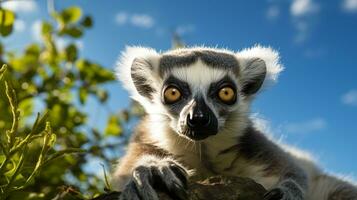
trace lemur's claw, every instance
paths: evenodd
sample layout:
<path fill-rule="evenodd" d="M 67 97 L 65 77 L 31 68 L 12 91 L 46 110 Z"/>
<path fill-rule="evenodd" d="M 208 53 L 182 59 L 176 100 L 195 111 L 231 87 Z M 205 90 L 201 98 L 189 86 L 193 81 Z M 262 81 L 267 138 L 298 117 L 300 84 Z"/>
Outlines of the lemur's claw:
<path fill-rule="evenodd" d="M 186 170 L 174 163 L 175 162 L 166 161 L 164 162 L 159 162 L 152 165 L 145 166 L 143 165 L 139 166 L 134 169 L 131 181 L 126 185 L 120 198 L 122 200 L 159 200 L 156 190 L 167 191 L 169 195 L 176 199 L 183 200 L 187 200 L 187 175 Z"/>
<path fill-rule="evenodd" d="M 274 188 L 276 189 L 273 189 L 267 192 L 264 196 L 263 200 L 283 200 L 284 198 L 284 194 L 283 190 L 279 188 Z"/>
<path fill-rule="evenodd" d="M 135 185 L 133 181 L 130 181 L 126 186 L 122 193 L 121 194 L 119 200 L 140 200 L 139 195 L 138 197 L 138 192 Z"/>

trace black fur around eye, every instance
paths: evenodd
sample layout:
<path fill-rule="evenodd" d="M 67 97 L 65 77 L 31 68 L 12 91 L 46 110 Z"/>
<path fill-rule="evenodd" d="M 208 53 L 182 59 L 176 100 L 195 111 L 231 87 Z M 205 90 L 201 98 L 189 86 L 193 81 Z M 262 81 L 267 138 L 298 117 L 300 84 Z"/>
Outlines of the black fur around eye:
<path fill-rule="evenodd" d="M 162 94 L 162 102 L 169 105 L 172 104 L 174 104 L 181 101 L 179 100 L 181 100 L 189 98 L 191 94 L 190 89 L 187 83 L 176 78 L 172 76 L 171 76 L 167 78 L 163 85 Z"/>
<path fill-rule="evenodd" d="M 237 88 L 235 84 L 229 76 L 225 76 L 225 77 L 220 80 L 220 81 L 212 83 L 209 88 L 209 96 L 220 103 L 227 105 L 233 105 L 237 100 Z"/>

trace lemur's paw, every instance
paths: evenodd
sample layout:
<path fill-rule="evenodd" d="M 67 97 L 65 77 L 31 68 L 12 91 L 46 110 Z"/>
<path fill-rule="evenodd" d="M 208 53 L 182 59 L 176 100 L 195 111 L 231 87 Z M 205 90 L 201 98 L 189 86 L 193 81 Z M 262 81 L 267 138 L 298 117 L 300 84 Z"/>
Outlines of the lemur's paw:
<path fill-rule="evenodd" d="M 132 178 L 131 179 L 124 189 L 120 198 L 120 199 L 124 200 L 159 200 L 156 190 L 158 190 L 166 192 L 175 199 L 183 200 L 187 199 L 187 178 L 188 176 L 186 171 L 184 168 L 173 161 L 169 160 L 156 160 L 140 165 L 133 170 Z"/>
<path fill-rule="evenodd" d="M 267 192 L 264 196 L 263 200 L 286 200 L 286 195 L 284 195 L 284 191 L 281 189 L 279 188 L 275 188 Z"/>

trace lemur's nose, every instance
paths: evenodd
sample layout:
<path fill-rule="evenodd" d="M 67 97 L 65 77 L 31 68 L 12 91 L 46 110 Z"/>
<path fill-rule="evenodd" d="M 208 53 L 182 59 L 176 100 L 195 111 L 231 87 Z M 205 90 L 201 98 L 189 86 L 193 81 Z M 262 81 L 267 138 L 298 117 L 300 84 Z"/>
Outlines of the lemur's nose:
<path fill-rule="evenodd" d="M 194 140 L 202 140 L 212 135 L 214 135 L 218 133 L 218 122 L 217 118 L 213 112 L 207 104 L 203 98 L 195 98 L 188 111 L 186 111 L 187 115 L 186 122 L 187 127 L 189 131 L 186 131 L 184 134 L 190 138 Z"/>
<path fill-rule="evenodd" d="M 191 128 L 203 127 L 208 125 L 210 121 L 210 117 L 209 117 L 208 113 L 204 113 L 202 110 L 194 108 L 193 112 L 192 113 L 192 117 L 190 113 L 187 118 L 187 125 Z"/>
<path fill-rule="evenodd" d="M 210 122 L 210 118 L 209 109 L 202 99 L 196 102 L 196 103 L 187 117 L 187 125 L 191 128 L 198 128 L 208 126 Z"/>

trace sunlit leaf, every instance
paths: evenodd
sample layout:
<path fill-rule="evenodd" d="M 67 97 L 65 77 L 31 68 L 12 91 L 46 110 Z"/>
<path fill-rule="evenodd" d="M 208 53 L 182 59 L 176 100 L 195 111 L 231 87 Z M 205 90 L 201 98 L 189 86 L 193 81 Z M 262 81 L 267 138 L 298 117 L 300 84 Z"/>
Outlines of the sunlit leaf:
<path fill-rule="evenodd" d="M 13 25 L 15 20 L 15 15 L 12 11 L 0 8 L 0 34 L 3 36 L 7 36 L 11 33 L 13 29 Z"/>
<path fill-rule="evenodd" d="M 115 115 L 111 115 L 109 118 L 105 131 L 105 135 L 108 136 L 116 136 L 121 134 L 122 132 L 121 124 L 120 123 L 120 119 Z"/>
<path fill-rule="evenodd" d="M 60 13 L 61 18 L 65 24 L 70 23 L 75 23 L 80 19 L 82 12 L 80 8 L 76 6 L 72 6 L 65 9 Z"/>
<path fill-rule="evenodd" d="M 5 65 L 1 66 L 0 71 L 0 81 L 2 79 L 3 75 L 5 72 L 7 68 L 8 67 L 4 64 Z"/>
<path fill-rule="evenodd" d="M 88 89 L 87 89 L 83 87 L 82 86 L 79 90 L 79 99 L 81 104 L 84 104 L 86 102 L 88 94 Z"/>
<path fill-rule="evenodd" d="M 3 26 L 8 26 L 13 25 L 15 19 L 15 15 L 12 11 L 4 9 L 0 9 L 0 25 Z"/>
<path fill-rule="evenodd" d="M 25 100 L 20 102 L 19 105 L 19 109 L 21 110 L 21 114 L 22 116 L 20 117 L 25 117 L 31 115 L 33 110 L 34 105 L 33 104 L 33 99 L 27 98 L 29 99 L 25 99 Z"/>
<path fill-rule="evenodd" d="M 41 50 L 38 44 L 33 43 L 33 44 L 28 45 L 25 50 L 25 54 L 28 54 L 32 55 L 37 56 L 39 55 Z"/>
<path fill-rule="evenodd" d="M 47 35 L 51 34 L 53 30 L 53 28 L 51 24 L 47 22 L 43 21 L 45 22 L 42 22 L 41 31 L 42 35 L 46 36 Z"/>

